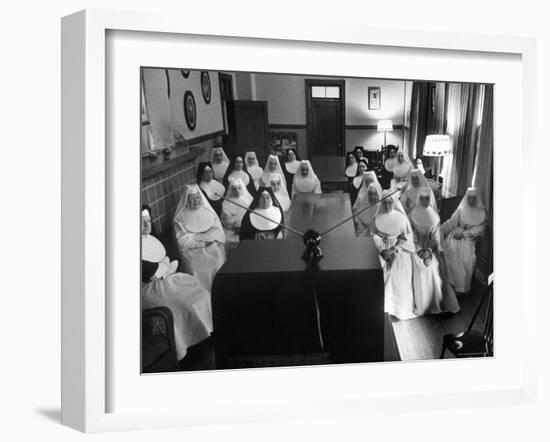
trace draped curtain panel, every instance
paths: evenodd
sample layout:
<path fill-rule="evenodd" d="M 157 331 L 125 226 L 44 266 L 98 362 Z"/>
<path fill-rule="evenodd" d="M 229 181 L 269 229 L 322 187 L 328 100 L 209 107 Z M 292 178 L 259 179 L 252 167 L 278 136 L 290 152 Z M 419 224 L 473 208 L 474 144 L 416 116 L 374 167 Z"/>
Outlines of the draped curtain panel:
<path fill-rule="evenodd" d="M 409 141 L 409 151 L 407 153 L 411 159 L 415 158 L 422 155 L 423 145 L 425 140 L 427 128 L 427 122 L 429 115 L 429 107 L 428 103 L 429 89 L 429 83 L 423 82 L 414 82 L 412 90 Z"/>
<path fill-rule="evenodd" d="M 493 111 L 493 85 L 486 85 L 484 89 L 484 96 L 482 110 L 482 117 L 479 136 L 479 143 L 478 152 L 474 174 L 474 186 L 478 188 L 483 202 L 487 210 L 488 218 L 488 222 L 485 235 L 485 239 L 481 245 L 477 267 L 484 277 L 485 280 L 493 270 L 493 207 L 492 203 L 493 197 Z"/>
<path fill-rule="evenodd" d="M 477 151 L 477 133 L 483 101 L 483 93 L 484 85 L 447 83 L 446 132 L 451 136 L 453 147 L 453 154 L 444 158 L 442 171 L 443 181 L 442 195 L 446 198 L 463 195 L 472 182 Z"/>
<path fill-rule="evenodd" d="M 447 134 L 451 136 L 453 145 L 452 155 L 443 158 L 443 166 L 441 172 L 443 179 L 442 197 L 447 198 L 463 195 L 471 185 L 478 187 L 488 214 L 488 227 L 479 252 L 478 269 L 485 278 L 492 271 L 493 259 L 493 226 L 492 222 L 493 172 L 493 85 L 413 82 L 411 104 L 409 142 L 408 154 L 412 158 L 422 155 L 426 134 Z M 434 158 L 424 158 L 426 165 L 433 166 Z"/>

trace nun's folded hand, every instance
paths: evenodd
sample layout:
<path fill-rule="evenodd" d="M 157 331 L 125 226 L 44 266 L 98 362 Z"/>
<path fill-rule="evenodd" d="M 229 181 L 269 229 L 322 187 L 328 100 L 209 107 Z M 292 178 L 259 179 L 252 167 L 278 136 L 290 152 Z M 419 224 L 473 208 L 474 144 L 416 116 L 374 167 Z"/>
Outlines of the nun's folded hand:
<path fill-rule="evenodd" d="M 392 259 L 392 261 L 395 254 L 395 250 L 392 248 L 388 248 L 390 249 L 385 249 L 380 252 L 381 255 L 383 259 L 387 262 L 391 259 Z"/>
<path fill-rule="evenodd" d="M 398 245 L 403 242 L 406 242 L 407 240 L 406 235 L 404 233 L 400 233 L 397 239 L 397 244 L 395 245 Z"/>

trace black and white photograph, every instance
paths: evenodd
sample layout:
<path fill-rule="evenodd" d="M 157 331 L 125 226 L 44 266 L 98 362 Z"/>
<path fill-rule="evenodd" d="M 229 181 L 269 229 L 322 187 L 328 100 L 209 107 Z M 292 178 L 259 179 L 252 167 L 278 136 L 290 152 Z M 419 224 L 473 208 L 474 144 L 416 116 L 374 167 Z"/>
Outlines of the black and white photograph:
<path fill-rule="evenodd" d="M 211 71 L 193 67 L 141 67 L 141 118 L 140 123 L 141 207 L 135 221 L 141 223 L 141 373 L 413 361 L 455 358 L 493 357 L 493 84 L 397 79 L 336 77 L 277 73 Z"/>

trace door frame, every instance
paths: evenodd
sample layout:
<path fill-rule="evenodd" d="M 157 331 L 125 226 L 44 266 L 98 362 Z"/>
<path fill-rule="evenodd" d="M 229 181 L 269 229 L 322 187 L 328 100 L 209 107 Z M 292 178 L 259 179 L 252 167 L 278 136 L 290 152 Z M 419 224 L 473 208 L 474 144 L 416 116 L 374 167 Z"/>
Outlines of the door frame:
<path fill-rule="evenodd" d="M 231 90 L 233 101 L 235 96 L 234 93 L 233 76 L 230 74 L 222 72 L 218 72 L 218 83 L 220 91 L 220 99 L 221 103 L 222 117 L 224 129 L 224 136 L 227 136 L 229 132 L 229 125 L 227 113 L 227 109 L 225 105 L 224 101 L 229 101 L 222 98 L 222 81 L 227 81 L 228 79 L 231 83 Z"/>
<path fill-rule="evenodd" d="M 339 86 L 341 93 L 340 99 L 326 99 L 328 100 L 339 101 L 341 104 L 341 129 L 342 151 L 338 153 L 334 156 L 345 156 L 346 152 L 346 134 L 345 123 L 346 119 L 345 115 L 346 105 L 345 99 L 346 95 L 345 80 L 323 79 L 305 79 L 305 90 L 306 112 L 306 134 L 308 158 L 311 159 L 314 153 L 312 143 L 312 132 L 313 126 L 311 120 L 311 86 Z"/>

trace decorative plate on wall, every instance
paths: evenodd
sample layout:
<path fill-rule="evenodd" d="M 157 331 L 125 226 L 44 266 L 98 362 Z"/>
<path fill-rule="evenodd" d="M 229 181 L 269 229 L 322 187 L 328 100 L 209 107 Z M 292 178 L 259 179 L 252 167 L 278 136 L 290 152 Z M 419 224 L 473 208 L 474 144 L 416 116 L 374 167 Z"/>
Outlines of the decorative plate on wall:
<path fill-rule="evenodd" d="M 186 122 L 190 130 L 194 130 L 196 126 L 197 115 L 196 112 L 196 105 L 194 97 L 191 91 L 186 91 L 184 97 L 184 102 L 183 102 L 185 118 L 186 118 Z"/>
<path fill-rule="evenodd" d="M 181 70 L 181 73 L 184 78 L 188 78 L 190 74 L 190 70 Z"/>
<path fill-rule="evenodd" d="M 205 71 L 201 71 L 201 84 L 202 94 L 204 99 L 207 104 L 209 104 L 211 100 L 211 83 L 209 75 L 209 73 Z"/>

